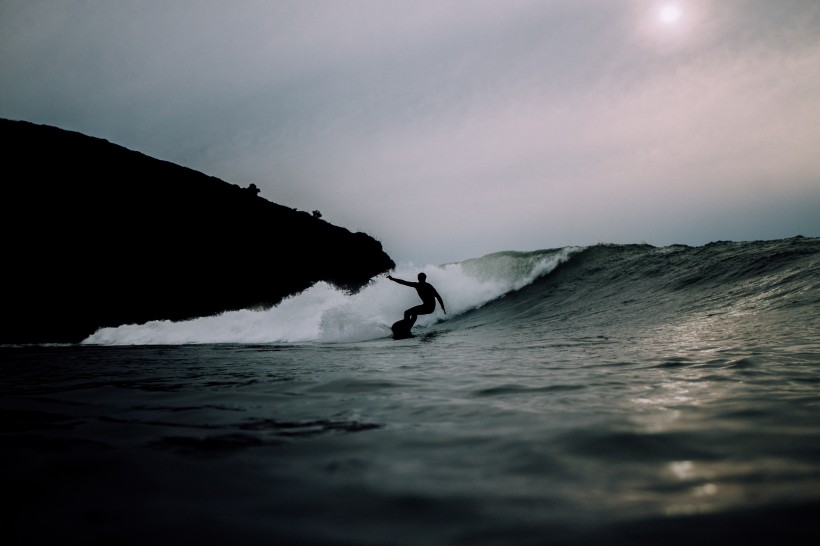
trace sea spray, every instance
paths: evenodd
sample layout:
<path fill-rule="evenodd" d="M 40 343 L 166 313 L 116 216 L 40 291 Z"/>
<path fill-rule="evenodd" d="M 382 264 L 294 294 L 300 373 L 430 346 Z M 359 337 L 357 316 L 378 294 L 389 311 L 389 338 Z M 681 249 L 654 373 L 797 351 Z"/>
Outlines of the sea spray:
<path fill-rule="evenodd" d="M 218 315 L 175 322 L 165 320 L 100 329 L 85 340 L 83 344 L 120 345 L 163 345 L 217 343 L 288 343 L 361 341 L 389 336 L 389 325 L 403 316 L 403 310 L 419 303 L 414 290 L 398 286 L 383 277 L 376 277 L 361 291 L 352 294 L 322 281 L 268 309 L 230 311 Z M 527 252 L 500 252 L 458 263 L 420 267 L 410 264 L 401 265 L 392 275 L 414 281 L 418 273 L 423 270 L 444 299 L 447 316 L 439 309 L 433 314 L 419 317 L 415 328 L 422 329 L 440 321 L 479 307 L 513 290 L 519 289 L 551 271 L 581 248 L 568 248 Z"/>

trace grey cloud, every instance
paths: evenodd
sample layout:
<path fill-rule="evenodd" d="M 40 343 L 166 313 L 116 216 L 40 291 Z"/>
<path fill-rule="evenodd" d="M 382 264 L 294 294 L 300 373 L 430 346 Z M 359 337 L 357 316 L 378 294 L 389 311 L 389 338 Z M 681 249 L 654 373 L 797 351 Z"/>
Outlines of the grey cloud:
<path fill-rule="evenodd" d="M 508 248 L 552 247 L 606 240 L 699 243 L 711 239 L 762 235 L 758 227 L 737 228 L 753 206 L 737 207 L 738 193 L 779 204 L 770 213 L 784 218 L 820 193 L 820 165 L 811 150 L 820 142 L 820 73 L 820 4 L 807 0 L 680 0 L 683 16 L 677 28 L 661 26 L 656 14 L 662 2 L 651 0 L 593 1 L 241 1 L 122 1 L 114 2 L 4 2 L 0 8 L 0 115 L 77 130 L 244 185 L 256 183 L 268 199 L 307 210 L 321 209 L 327 220 L 376 235 L 396 259 L 445 260 Z M 803 223 L 767 221 L 774 237 L 788 224 L 818 232 L 817 220 L 796 212 Z"/>

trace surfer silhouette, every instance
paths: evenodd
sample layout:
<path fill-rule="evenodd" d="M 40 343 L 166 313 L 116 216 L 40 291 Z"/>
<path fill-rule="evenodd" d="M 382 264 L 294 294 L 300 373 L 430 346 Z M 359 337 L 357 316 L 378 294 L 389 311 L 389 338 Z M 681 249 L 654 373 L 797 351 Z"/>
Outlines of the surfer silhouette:
<path fill-rule="evenodd" d="M 387 278 L 399 284 L 415 288 L 423 303 L 421 305 L 415 306 L 404 311 L 404 319 L 408 330 L 412 327 L 416 320 L 418 315 L 434 313 L 436 300 L 438 300 L 442 310 L 446 315 L 446 310 L 442 299 L 434 287 L 430 284 L 426 282 L 426 273 L 418 273 L 418 282 L 410 282 L 387 275 Z"/>

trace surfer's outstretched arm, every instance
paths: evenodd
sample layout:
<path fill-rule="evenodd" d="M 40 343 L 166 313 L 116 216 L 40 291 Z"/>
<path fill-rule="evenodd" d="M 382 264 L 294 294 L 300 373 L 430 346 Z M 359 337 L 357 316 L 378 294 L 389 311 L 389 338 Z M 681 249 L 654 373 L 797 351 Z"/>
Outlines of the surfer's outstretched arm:
<path fill-rule="evenodd" d="M 414 287 L 416 286 L 416 283 L 409 282 L 404 280 L 395 278 L 389 275 L 386 275 L 388 279 L 397 283 L 400 284 L 407 286 Z"/>

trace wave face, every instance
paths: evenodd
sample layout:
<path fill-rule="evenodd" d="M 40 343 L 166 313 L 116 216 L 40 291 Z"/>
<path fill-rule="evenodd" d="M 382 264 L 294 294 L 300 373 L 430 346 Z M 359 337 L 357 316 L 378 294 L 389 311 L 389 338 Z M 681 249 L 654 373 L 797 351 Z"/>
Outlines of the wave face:
<path fill-rule="evenodd" d="M 416 328 L 420 332 L 441 329 L 466 331 L 481 326 L 517 331 L 526 326 L 537 340 L 546 336 L 627 332 L 695 317 L 702 320 L 772 311 L 782 320 L 814 325 L 818 321 L 820 238 L 796 238 L 783 240 L 738 243 L 720 242 L 700 247 L 674 246 L 660 248 L 647 245 L 603 245 L 524 252 L 501 252 L 457 263 L 424 267 L 402 266 L 394 276 L 412 280 L 422 270 L 444 299 L 448 311 L 419 317 Z M 351 342 L 378 339 L 390 335 L 389 325 L 402 316 L 403 310 L 419 303 L 415 291 L 379 277 L 354 295 L 321 282 L 269 309 L 236 311 L 182 322 L 159 321 L 101 329 L 83 342 L 87 344 L 290 343 L 321 342 Z"/>
<path fill-rule="evenodd" d="M 794 326 L 816 324 L 820 315 L 820 239 L 799 237 L 785 240 L 737 243 L 719 242 L 700 247 L 674 246 L 660 248 L 647 245 L 597 245 L 574 253 L 566 263 L 519 291 L 489 305 L 480 313 L 458 320 L 472 326 L 492 323 L 512 325 L 518 329 L 526 323 L 536 323 L 546 332 L 582 331 L 615 333 L 677 322 L 747 316 L 765 313 L 769 321 L 779 318 Z"/>

